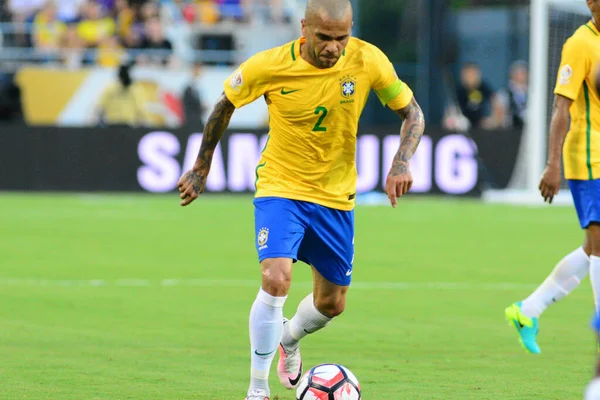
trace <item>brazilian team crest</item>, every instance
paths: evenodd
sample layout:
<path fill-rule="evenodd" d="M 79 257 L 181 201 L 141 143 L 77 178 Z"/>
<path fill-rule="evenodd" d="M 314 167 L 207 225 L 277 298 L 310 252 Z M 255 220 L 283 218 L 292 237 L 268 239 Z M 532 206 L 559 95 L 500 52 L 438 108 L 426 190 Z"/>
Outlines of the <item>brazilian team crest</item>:
<path fill-rule="evenodd" d="M 340 102 L 342 104 L 355 103 L 353 98 L 356 92 L 357 80 L 355 76 L 351 75 L 346 75 L 341 77 L 339 81 L 340 83 L 340 88 L 342 99 Z"/>
<path fill-rule="evenodd" d="M 259 247 L 259 251 L 267 247 L 266 245 L 268 241 L 269 231 L 267 228 L 261 228 L 258 233 L 257 238 L 257 242 Z"/>
<path fill-rule="evenodd" d="M 356 83 L 353 79 L 348 77 L 348 78 L 343 79 L 341 83 L 341 88 L 342 96 L 347 99 L 352 97 L 355 93 L 356 87 Z"/>

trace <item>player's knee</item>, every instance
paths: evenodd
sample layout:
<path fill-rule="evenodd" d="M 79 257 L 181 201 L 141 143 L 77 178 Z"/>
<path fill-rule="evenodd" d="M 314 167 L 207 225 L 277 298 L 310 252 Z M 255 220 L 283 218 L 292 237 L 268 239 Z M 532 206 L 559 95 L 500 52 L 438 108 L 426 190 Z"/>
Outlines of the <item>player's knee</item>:
<path fill-rule="evenodd" d="M 338 316 L 344 312 L 346 303 L 345 297 L 341 296 L 330 296 L 332 297 L 319 298 L 315 298 L 315 308 L 321 313 L 329 318 L 333 318 Z"/>
<path fill-rule="evenodd" d="M 262 267 L 262 286 L 265 291 L 273 296 L 284 296 L 288 293 L 291 283 L 292 276 L 291 269 L 291 265 L 285 260 L 264 260 Z"/>

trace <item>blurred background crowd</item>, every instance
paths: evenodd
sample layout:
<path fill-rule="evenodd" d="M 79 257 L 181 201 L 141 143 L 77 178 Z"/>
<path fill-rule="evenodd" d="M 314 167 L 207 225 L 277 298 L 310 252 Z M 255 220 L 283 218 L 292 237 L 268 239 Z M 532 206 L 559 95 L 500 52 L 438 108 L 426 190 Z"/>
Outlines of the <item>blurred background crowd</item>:
<path fill-rule="evenodd" d="M 30 125 L 86 125 L 102 122 L 102 107 L 114 108 L 106 122 L 118 124 L 179 126 L 191 121 L 201 121 L 218 93 L 222 81 L 237 64 L 258 51 L 284 43 L 297 37 L 306 0 L 5 0 L 0 8 L 0 118 L 13 121 L 23 119 Z M 388 54 L 398 73 L 416 92 L 428 120 L 449 130 L 464 131 L 473 127 L 491 130 L 510 127 L 522 128 L 527 116 L 528 64 L 528 0 L 385 0 L 374 2 L 352 0 L 355 8 L 355 35 L 376 44 Z M 55 82 L 60 88 L 85 87 L 89 95 L 97 99 L 94 104 L 74 106 L 76 89 L 60 110 L 49 110 L 48 104 L 39 104 L 43 82 Z M 373 124 L 393 123 L 392 116 L 383 113 L 370 102 L 365 110 L 364 119 Z M 266 123 L 265 108 L 249 110 L 244 127 L 263 127 Z M 123 88 L 134 87 L 141 81 L 155 85 L 151 91 L 139 84 L 137 90 L 114 91 L 115 81 Z M 68 72 L 88 71 L 83 83 L 73 83 L 74 76 Z M 142 105 L 143 89 L 151 100 L 150 106 Z M 111 84 L 99 71 L 111 71 Z M 118 116 L 125 104 L 131 104 L 125 116 Z M 164 76 L 142 74 L 150 69 L 158 71 Z M 491 20 L 495 29 L 489 29 Z"/>
<path fill-rule="evenodd" d="M 136 54 L 135 50 L 153 50 L 155 56 L 136 56 L 137 63 L 156 63 L 163 64 L 176 61 L 172 54 L 188 55 L 194 44 L 186 40 L 191 27 L 198 25 L 208 26 L 225 23 L 262 23 L 277 24 L 289 21 L 282 4 L 282 0 L 157 0 L 7 0 L 2 9 L 1 20 L 4 24 L 1 37 L 3 47 L 13 49 L 31 49 L 30 56 L 44 62 L 60 62 L 69 67 L 76 68 L 84 64 L 94 64 L 104 67 L 116 67 L 123 61 L 125 54 Z M 220 44 L 212 45 L 217 49 Z M 27 53 L 22 50 L 21 55 Z"/>

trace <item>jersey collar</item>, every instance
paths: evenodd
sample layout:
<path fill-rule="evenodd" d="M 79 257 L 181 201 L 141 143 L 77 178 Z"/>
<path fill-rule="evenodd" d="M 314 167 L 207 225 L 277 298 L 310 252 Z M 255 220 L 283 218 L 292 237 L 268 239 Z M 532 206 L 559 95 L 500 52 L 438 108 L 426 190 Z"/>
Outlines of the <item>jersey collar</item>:
<path fill-rule="evenodd" d="M 302 36 L 292 44 L 292 57 L 293 61 L 296 61 L 301 56 L 300 54 L 301 46 L 306 43 L 306 37 Z"/>
<path fill-rule="evenodd" d="M 594 32 L 596 36 L 600 36 L 600 33 L 597 28 L 593 20 L 591 20 L 585 25 L 593 32 Z"/>

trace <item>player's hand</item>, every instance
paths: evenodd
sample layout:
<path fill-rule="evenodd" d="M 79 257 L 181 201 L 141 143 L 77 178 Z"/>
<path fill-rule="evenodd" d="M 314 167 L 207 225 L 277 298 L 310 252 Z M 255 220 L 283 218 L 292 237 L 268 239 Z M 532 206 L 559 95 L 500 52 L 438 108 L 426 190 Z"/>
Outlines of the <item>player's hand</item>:
<path fill-rule="evenodd" d="M 180 206 L 187 206 L 199 196 L 204 190 L 206 179 L 208 172 L 191 169 L 183 174 L 178 183 L 181 201 Z"/>
<path fill-rule="evenodd" d="M 410 167 L 408 162 L 395 161 L 387 177 L 385 190 L 387 195 L 390 200 L 392 207 L 396 207 L 398 198 L 405 194 L 411 189 L 413 182 L 412 175 L 410 171 Z"/>
<path fill-rule="evenodd" d="M 554 196 L 558 194 L 561 182 L 561 172 L 560 165 L 548 164 L 544 170 L 540 181 L 539 188 L 541 194 L 545 202 L 552 203 Z"/>

